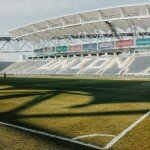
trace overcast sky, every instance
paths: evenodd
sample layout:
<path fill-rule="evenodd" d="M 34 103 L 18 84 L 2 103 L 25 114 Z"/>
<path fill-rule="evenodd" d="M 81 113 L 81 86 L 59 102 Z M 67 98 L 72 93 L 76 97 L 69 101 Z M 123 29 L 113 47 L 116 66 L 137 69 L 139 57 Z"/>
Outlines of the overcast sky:
<path fill-rule="evenodd" d="M 25 25 L 30 23 L 57 16 L 64 15 L 81 11 L 90 10 L 99 8 L 116 6 L 123 5 L 134 4 L 150 2 L 150 0 L 0 0 L 0 35 L 8 34 L 8 31 L 14 28 Z"/>

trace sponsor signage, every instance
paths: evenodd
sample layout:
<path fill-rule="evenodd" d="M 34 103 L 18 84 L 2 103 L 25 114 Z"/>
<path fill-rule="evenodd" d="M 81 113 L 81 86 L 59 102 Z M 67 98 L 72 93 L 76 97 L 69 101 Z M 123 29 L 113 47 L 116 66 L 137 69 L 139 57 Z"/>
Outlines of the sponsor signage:
<path fill-rule="evenodd" d="M 130 40 L 122 40 L 116 41 L 116 48 L 122 48 L 129 47 L 133 47 L 134 45 L 134 40 L 130 39 L 132 40 L 128 39 Z"/>
<path fill-rule="evenodd" d="M 55 52 L 55 48 L 53 47 L 47 47 L 43 49 L 43 53 L 46 54 L 50 54 L 54 52 Z"/>
<path fill-rule="evenodd" d="M 98 49 L 101 50 L 110 49 L 114 49 L 114 42 L 103 42 L 98 44 Z"/>
<path fill-rule="evenodd" d="M 72 52 L 82 51 L 82 45 L 70 45 L 69 47 L 69 51 Z"/>
<path fill-rule="evenodd" d="M 68 46 L 57 46 L 56 48 L 56 52 L 61 52 L 59 53 L 63 52 L 61 53 L 66 52 L 68 51 Z"/>
<path fill-rule="evenodd" d="M 90 44 L 83 44 L 83 50 L 87 51 L 96 50 L 97 50 L 97 43 L 92 43 Z"/>
<path fill-rule="evenodd" d="M 34 52 L 36 55 L 43 54 L 43 49 L 38 49 L 34 50 Z"/>
<path fill-rule="evenodd" d="M 141 39 L 136 39 L 136 46 L 150 46 L 150 38 L 139 38 Z"/>

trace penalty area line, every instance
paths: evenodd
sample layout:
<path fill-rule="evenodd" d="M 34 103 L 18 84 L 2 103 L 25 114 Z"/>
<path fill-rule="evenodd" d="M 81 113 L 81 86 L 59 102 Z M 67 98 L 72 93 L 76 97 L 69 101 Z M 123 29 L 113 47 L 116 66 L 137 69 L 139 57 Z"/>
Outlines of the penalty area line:
<path fill-rule="evenodd" d="M 41 135 L 46 136 L 52 138 L 53 138 L 67 142 L 68 142 L 76 144 L 83 146 L 84 146 L 95 149 L 100 150 L 104 149 L 100 147 L 92 144 L 88 144 L 83 142 L 77 141 L 76 140 L 63 137 L 55 135 L 40 131 L 32 129 L 31 129 L 24 127 L 8 123 L 2 122 L 0 120 L 0 124 L 6 126 L 18 129 L 32 133 Z"/>
<path fill-rule="evenodd" d="M 119 140 L 124 136 L 136 126 L 141 122 L 147 117 L 150 115 L 150 111 L 148 112 L 136 121 L 123 131 L 110 142 L 102 149 L 109 149 Z"/>
<path fill-rule="evenodd" d="M 85 138 L 96 137 L 114 137 L 112 138 L 117 137 L 115 135 L 101 134 L 90 134 L 92 135 L 87 135 L 79 136 L 72 139 L 76 140 Z"/>

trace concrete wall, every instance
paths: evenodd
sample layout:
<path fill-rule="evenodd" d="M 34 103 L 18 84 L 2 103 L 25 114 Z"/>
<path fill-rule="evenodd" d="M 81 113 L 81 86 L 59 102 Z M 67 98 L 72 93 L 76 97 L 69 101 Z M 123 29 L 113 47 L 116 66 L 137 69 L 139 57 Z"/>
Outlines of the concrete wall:
<path fill-rule="evenodd" d="M 21 61 L 29 56 L 33 55 L 32 54 L 32 52 L 0 52 L 0 61 L 13 61 L 11 62 Z"/>

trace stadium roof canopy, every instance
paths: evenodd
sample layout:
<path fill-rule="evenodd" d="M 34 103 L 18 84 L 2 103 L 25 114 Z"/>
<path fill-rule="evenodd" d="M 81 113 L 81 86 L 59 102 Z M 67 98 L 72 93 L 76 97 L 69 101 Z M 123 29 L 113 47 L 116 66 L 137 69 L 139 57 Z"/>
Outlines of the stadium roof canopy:
<path fill-rule="evenodd" d="M 113 8 L 106 8 L 89 11 L 85 12 L 81 12 L 64 16 L 49 19 L 34 23 L 12 30 L 10 33 L 14 38 L 22 38 L 26 40 L 39 41 L 43 39 L 49 41 L 55 38 L 65 39 L 68 36 L 72 36 L 77 37 L 80 35 L 98 35 L 116 37 L 122 35 L 128 35 L 128 34 L 133 36 L 142 35 L 150 35 L 150 3 L 145 3 L 147 4 L 142 4 L 126 6 L 122 6 Z"/>

